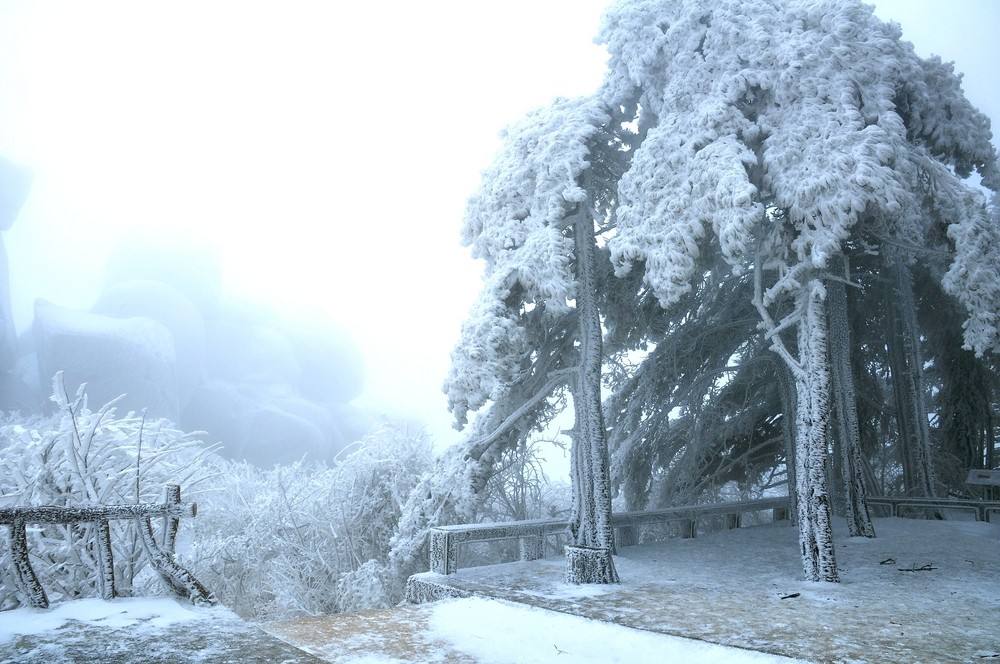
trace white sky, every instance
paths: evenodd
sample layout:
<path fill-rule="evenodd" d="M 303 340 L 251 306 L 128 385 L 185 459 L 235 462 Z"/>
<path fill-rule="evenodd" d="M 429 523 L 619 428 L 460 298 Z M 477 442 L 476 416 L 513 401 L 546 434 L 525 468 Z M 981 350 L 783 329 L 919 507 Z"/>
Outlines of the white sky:
<path fill-rule="evenodd" d="M 603 72 L 604 52 L 592 43 L 605 0 L 436 0 L 385 2 L 53 2 L 0 0 L 0 153 L 32 167 L 36 176 L 31 198 L 5 241 L 10 259 L 16 321 L 22 328 L 30 323 L 31 305 L 36 296 L 85 309 L 97 295 L 105 258 L 122 232 L 136 228 L 174 232 L 217 247 L 229 290 L 282 306 L 320 308 L 346 327 L 360 346 L 368 369 L 363 405 L 424 420 L 441 444 L 455 440 L 440 388 L 459 327 L 479 287 L 479 268 L 457 239 L 465 201 L 498 145 L 497 132 L 526 111 L 555 97 L 585 94 L 597 87 Z M 878 15 L 898 21 L 921 54 L 939 53 L 967 74 L 966 92 L 1000 127 L 1000 104 L 995 71 L 1000 58 L 1000 2 L 993 0 L 879 0 Z"/>

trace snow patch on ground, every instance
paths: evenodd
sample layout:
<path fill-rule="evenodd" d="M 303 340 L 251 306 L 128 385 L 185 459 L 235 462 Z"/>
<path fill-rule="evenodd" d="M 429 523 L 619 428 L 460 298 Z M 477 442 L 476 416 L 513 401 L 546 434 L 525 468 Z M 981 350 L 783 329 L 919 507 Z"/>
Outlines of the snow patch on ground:
<path fill-rule="evenodd" d="M 890 518 L 875 520 L 877 539 L 848 538 L 843 519 L 834 519 L 837 561 L 844 582 L 837 584 L 803 582 L 796 529 L 782 523 L 724 531 L 696 538 L 624 547 L 614 559 L 623 583 L 596 591 L 567 589 L 561 558 L 462 569 L 456 574 L 434 580 L 480 596 L 507 600 L 630 627 L 820 661 L 911 662 L 966 662 L 987 653 L 991 658 L 1000 654 L 1000 596 L 997 592 L 1000 572 L 1000 525 L 981 522 Z"/>
<path fill-rule="evenodd" d="M 159 628 L 201 618 L 204 614 L 169 598 L 121 598 L 111 601 L 89 598 L 60 603 L 48 610 L 22 608 L 0 612 L 0 643 L 11 641 L 17 636 L 34 635 L 59 629 L 71 621 L 75 621 L 112 628 L 129 627 L 141 624 L 155 628 Z"/>
<path fill-rule="evenodd" d="M 689 664 L 728 662 L 732 664 L 797 661 L 782 657 L 644 631 L 509 602 L 482 598 L 468 598 L 434 603 L 426 635 L 433 640 L 439 640 L 485 664 L 524 664 L 549 662 L 655 664 L 673 661 Z"/>

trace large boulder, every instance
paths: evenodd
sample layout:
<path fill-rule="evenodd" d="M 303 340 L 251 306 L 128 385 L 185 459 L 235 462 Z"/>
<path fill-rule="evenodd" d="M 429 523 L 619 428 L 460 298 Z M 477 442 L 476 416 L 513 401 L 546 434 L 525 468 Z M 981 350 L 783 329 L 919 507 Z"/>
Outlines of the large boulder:
<path fill-rule="evenodd" d="M 207 331 L 208 344 L 207 369 L 210 376 L 217 379 L 233 382 L 249 382 L 274 385 L 297 384 L 301 374 L 301 367 L 292 343 L 282 331 L 264 321 L 234 316 L 210 321 Z"/>
<path fill-rule="evenodd" d="M 0 231 L 9 230 L 26 200 L 30 189 L 31 177 L 29 173 L 0 156 Z M 16 358 L 15 348 L 16 342 L 16 335 L 10 299 L 9 266 L 5 248 L 0 238 L 0 372 L 11 370 Z"/>
<path fill-rule="evenodd" d="M 172 286 L 162 282 L 145 280 L 135 280 L 108 285 L 92 309 L 95 313 L 116 318 L 129 318 L 140 317 L 153 320 L 163 325 L 171 334 L 175 355 L 175 368 L 180 400 L 182 405 L 203 381 L 205 374 L 206 335 L 202 314 L 189 298 Z"/>
<path fill-rule="evenodd" d="M 9 230 L 27 199 L 31 184 L 31 174 L 26 170 L 0 156 L 0 231 Z"/>
<path fill-rule="evenodd" d="M 330 459 L 339 447 L 334 445 L 330 435 L 333 430 L 330 414 L 320 407 L 300 399 L 289 393 L 275 393 L 275 388 L 249 384 L 235 384 L 223 381 L 209 381 L 197 390 L 182 413 L 181 423 L 184 429 L 206 431 L 211 439 L 220 441 L 223 446 L 219 453 L 230 458 L 248 461 L 260 466 L 292 462 L 305 457 L 312 460 Z"/>
<path fill-rule="evenodd" d="M 92 313 L 71 310 L 40 300 L 35 305 L 34 333 L 39 373 L 45 380 L 61 370 L 69 387 L 86 381 L 89 403 L 95 408 L 122 394 L 126 395 L 118 409 L 138 411 L 145 408 L 150 416 L 176 420 L 179 414 L 178 390 L 174 366 L 175 356 L 171 333 L 161 323 L 142 317 L 120 319 Z"/>
<path fill-rule="evenodd" d="M 126 235 L 119 243 L 108 260 L 106 268 L 106 287 L 137 281 L 152 281 L 166 284 L 182 294 L 206 317 L 214 316 L 222 297 L 221 270 L 214 252 L 208 247 L 200 246 L 189 237 L 177 237 L 166 233 L 152 234 L 144 231 Z"/>
<path fill-rule="evenodd" d="M 346 403 L 360 395 L 363 387 L 363 367 L 360 350 L 345 332 L 329 321 L 314 316 L 311 320 L 304 319 L 289 321 L 285 326 L 286 334 L 290 341 L 302 370 L 298 385 L 303 395 L 319 403 Z"/>

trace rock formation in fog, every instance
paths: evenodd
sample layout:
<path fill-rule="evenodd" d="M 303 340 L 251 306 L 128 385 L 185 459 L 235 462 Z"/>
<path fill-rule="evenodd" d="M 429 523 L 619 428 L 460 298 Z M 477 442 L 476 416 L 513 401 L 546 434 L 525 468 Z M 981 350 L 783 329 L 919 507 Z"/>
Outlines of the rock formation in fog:
<path fill-rule="evenodd" d="M 4 158 L 0 157 L 0 232 L 9 230 L 13 224 L 28 196 L 31 179 L 29 174 Z M 0 236 L 0 372 L 6 373 L 12 368 L 16 358 L 16 334 L 13 321 L 10 298 L 9 269 L 5 247 Z"/>
<path fill-rule="evenodd" d="M 44 302 L 37 303 L 32 333 L 22 340 L 18 370 L 8 372 L 10 386 L 0 385 L 5 397 L 20 396 L 13 406 L 25 410 L 45 409 L 49 380 L 56 371 L 64 370 L 68 386 L 87 381 L 89 398 L 94 406 L 126 393 L 120 409 L 147 409 L 150 415 L 168 417 L 187 430 L 203 430 L 211 440 L 223 442 L 222 454 L 261 465 L 300 459 L 327 459 L 366 432 L 368 419 L 350 403 L 361 391 L 363 373 L 357 350 L 341 330 L 319 316 L 293 321 L 257 304 L 236 301 L 223 295 L 219 270 L 213 256 L 167 238 L 126 238 L 109 260 L 104 287 L 90 312 L 75 311 Z"/>

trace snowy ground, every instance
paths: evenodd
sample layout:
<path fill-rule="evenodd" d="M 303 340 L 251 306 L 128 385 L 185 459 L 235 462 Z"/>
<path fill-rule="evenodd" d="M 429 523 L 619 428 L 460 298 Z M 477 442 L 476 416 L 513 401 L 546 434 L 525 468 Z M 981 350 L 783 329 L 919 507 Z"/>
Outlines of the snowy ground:
<path fill-rule="evenodd" d="M 840 585 L 802 582 L 795 530 L 783 524 L 726 531 L 692 540 L 675 539 L 659 544 L 624 548 L 615 560 L 623 582 L 620 586 L 574 587 L 562 583 L 563 563 L 558 559 L 466 569 L 448 577 L 421 575 L 425 579 L 446 583 L 476 593 L 629 626 L 823 662 L 953 662 L 1000 660 L 1000 525 L 963 521 L 930 521 L 910 519 L 876 519 L 877 540 L 851 539 L 837 522 L 837 556 L 844 580 Z M 905 572 L 928 564 L 935 569 Z"/>
<path fill-rule="evenodd" d="M 163 662 L 196 662 L 208 664 L 263 662 L 295 664 L 317 663 L 315 658 L 284 643 L 247 624 L 226 609 L 196 607 L 167 598 L 122 598 L 110 602 L 97 599 L 82 599 L 56 605 L 50 610 L 22 609 L 0 612 L 0 663 L 51 664 L 98 662 L 104 664 Z"/>
<path fill-rule="evenodd" d="M 635 629 L 501 600 L 474 597 L 351 615 L 334 616 L 274 624 L 268 627 L 273 633 L 325 660 L 339 664 L 408 664 L 417 663 L 468 664 L 661 664 L 668 662 L 691 664 L 713 664 L 719 662 L 738 664 L 758 664 L 794 662 L 787 658 Z"/>
<path fill-rule="evenodd" d="M 802 583 L 793 528 L 779 525 L 739 529 L 694 539 L 625 548 L 615 560 L 624 582 L 620 586 L 576 587 L 562 583 L 563 563 L 557 559 L 467 569 L 449 577 L 422 575 L 426 580 L 456 585 L 480 596 L 370 612 L 297 620 L 265 626 L 276 639 L 221 608 L 197 608 L 168 599 L 77 600 L 43 611 L 24 609 L 0 613 L 0 663 L 126 662 L 284 662 L 296 664 L 322 660 L 344 664 L 454 663 L 517 664 L 541 663 L 782 662 L 782 655 L 819 662 L 979 662 L 1000 660 L 1000 526 L 973 522 L 879 519 L 877 540 L 850 539 L 839 529 L 837 554 L 844 580 L 840 585 Z"/>

